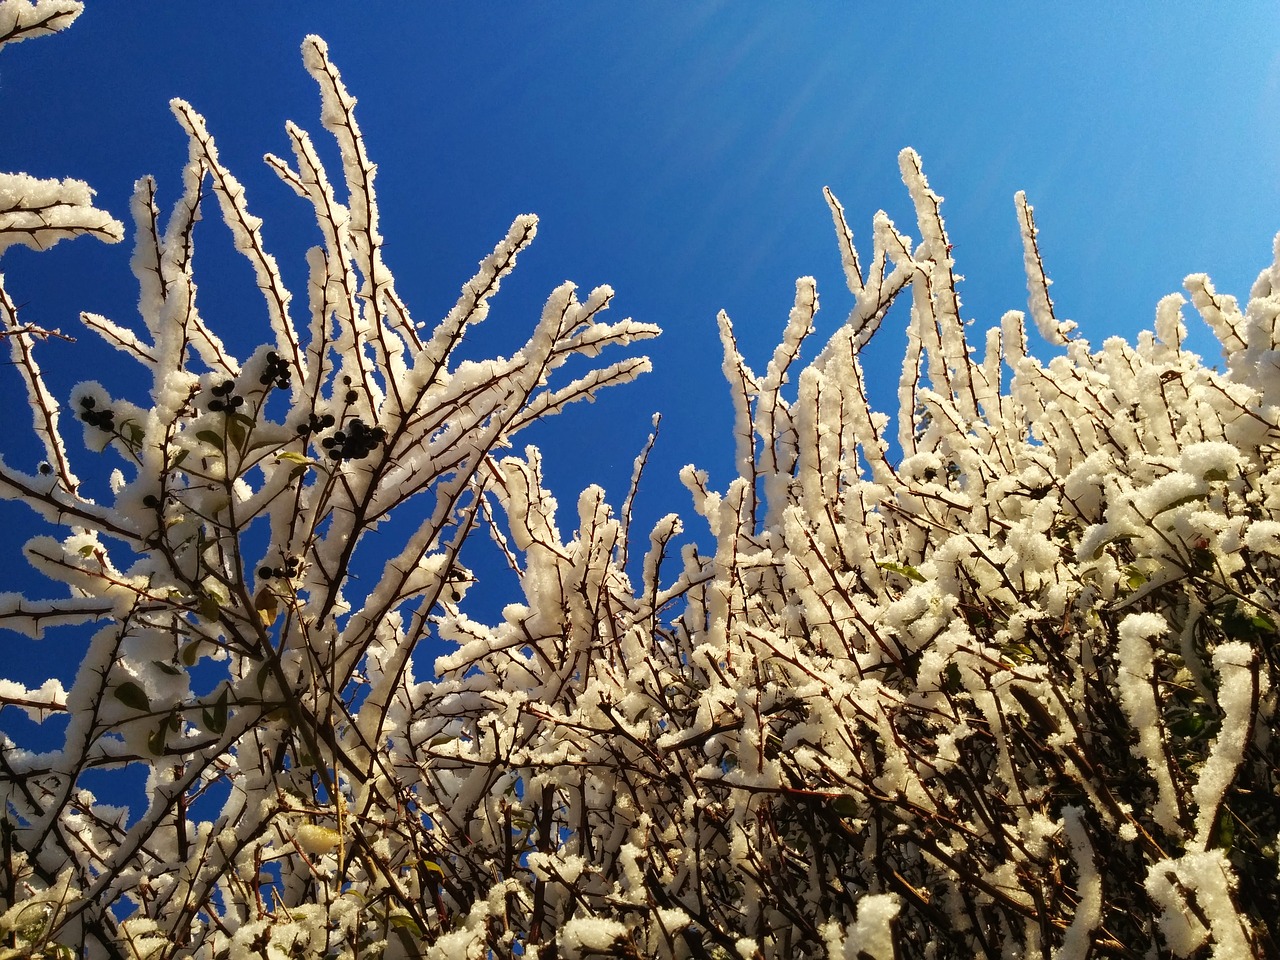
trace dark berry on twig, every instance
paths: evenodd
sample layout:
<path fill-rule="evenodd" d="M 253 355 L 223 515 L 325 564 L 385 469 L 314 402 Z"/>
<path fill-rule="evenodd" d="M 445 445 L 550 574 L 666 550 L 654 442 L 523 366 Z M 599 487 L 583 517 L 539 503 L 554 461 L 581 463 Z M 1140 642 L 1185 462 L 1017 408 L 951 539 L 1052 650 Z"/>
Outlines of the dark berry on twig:
<path fill-rule="evenodd" d="M 360 417 L 353 417 L 347 424 L 345 430 L 339 429 L 321 443 L 330 450 L 329 457 L 339 460 L 363 460 L 368 458 L 377 447 L 386 442 L 386 430 L 382 427 L 368 427 Z"/>
<path fill-rule="evenodd" d="M 80 419 L 87 424 L 107 432 L 113 432 L 115 428 L 113 411 L 109 409 L 98 410 L 94 409 L 94 403 L 92 397 L 84 397 L 81 402 L 81 408 Z"/>
<path fill-rule="evenodd" d="M 267 364 L 259 378 L 260 384 L 270 389 L 273 385 L 282 390 L 288 388 L 291 382 L 291 373 L 288 363 L 274 351 L 270 351 L 266 356 Z"/>

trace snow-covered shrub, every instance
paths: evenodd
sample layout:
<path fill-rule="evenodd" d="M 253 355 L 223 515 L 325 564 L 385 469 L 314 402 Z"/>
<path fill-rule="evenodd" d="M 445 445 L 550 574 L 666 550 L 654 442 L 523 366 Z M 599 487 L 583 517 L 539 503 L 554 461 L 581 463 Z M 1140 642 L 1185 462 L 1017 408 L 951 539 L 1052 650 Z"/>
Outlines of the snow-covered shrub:
<path fill-rule="evenodd" d="M 555 290 L 530 341 L 510 359 L 460 364 L 451 355 L 533 233 L 533 218 L 520 218 L 435 329 L 414 322 L 383 261 L 372 175 L 348 96 L 318 39 L 303 45 L 344 164 L 336 189 L 302 129 L 289 126 L 296 159 L 268 161 L 315 210 L 321 230 L 302 328 L 243 196 L 197 113 L 174 101 L 192 143 L 182 199 L 162 229 L 151 180 L 140 182 L 133 206 L 144 334 L 92 315 L 84 321 L 150 374 L 151 394 L 140 406 L 85 383 L 70 400 L 90 444 L 121 463 L 110 505 L 84 500 L 63 446 L 59 414 L 9 297 L 0 306 L 49 467 L 34 476 L 0 462 L 0 489 L 68 531 L 27 544 L 27 557 L 70 593 L 61 599 L 4 598 L 0 625 L 25 632 L 102 619 L 73 688 L 0 686 L 0 708 L 69 714 L 64 749 L 37 755 L 3 739 L 0 950 L 121 957 L 700 957 L 1244 956 L 1277 954 L 1277 568 L 1280 563 L 1280 244 L 1243 310 L 1199 275 L 1186 288 L 1226 353 L 1223 373 L 1183 349 L 1182 298 L 1161 301 L 1154 333 L 1093 348 L 1053 313 L 1030 206 L 1017 197 L 1034 325 L 1057 353 L 1047 363 L 1028 353 L 1022 313 L 1009 312 L 974 353 L 960 317 L 948 237 L 915 153 L 900 156 L 922 239 L 916 244 L 879 213 L 864 262 L 838 202 L 828 194 L 854 310 L 806 366 L 798 362 L 818 305 L 814 281 L 802 278 L 781 342 L 761 374 L 746 364 L 727 316 L 719 320 L 735 407 L 738 477 L 722 492 L 692 465 L 681 474 L 716 546 L 710 555 L 682 543 L 675 513 L 635 538 L 628 499 L 616 510 L 590 486 L 566 519 L 543 482 L 539 451 L 498 455 L 523 426 L 646 366 L 628 359 L 552 388 L 547 377 L 570 356 L 656 334 L 651 325 L 600 322 L 610 291 Z M 189 231 L 210 188 L 265 293 L 268 343 L 236 359 L 195 309 Z M 859 354 L 898 297 L 910 297 L 909 339 L 893 439 L 867 397 Z M 488 589 L 457 562 L 463 541 L 488 526 L 523 590 L 495 625 L 468 616 L 464 592 Z M 149 772 L 150 807 L 127 816 L 90 795 L 83 775 L 141 766 Z M 407 536 L 376 582 L 350 578 L 362 535 L 394 512 Z M 48 183 L 38 189 L 78 210 L 59 229 L 120 235 L 79 185 Z M 75 12 L 67 0 L 2 0 L 0 30 L 56 11 Z M 455 646 L 428 671 L 413 653 L 425 639 Z"/>
<path fill-rule="evenodd" d="M 3 903 L 60 886 L 75 891 L 47 938 L 98 955 L 127 955 L 131 938 L 211 957 L 261 948 L 367 952 L 389 937 L 418 942 L 440 930 L 441 918 L 426 891 L 439 875 L 439 837 L 391 745 L 418 738 L 423 727 L 410 656 L 436 612 L 453 609 L 471 582 L 457 552 L 481 519 L 482 490 L 505 479 L 492 454 L 531 423 L 648 369 L 644 357 L 599 364 L 571 382 L 554 380 L 565 361 L 652 336 L 657 328 L 631 321 L 601 322 L 613 292 L 602 286 L 580 300 L 569 283 L 553 291 L 528 340 L 508 358 L 461 363 L 454 354 L 468 328 L 486 318 L 491 300 L 536 231 L 536 218 L 518 217 L 440 323 L 425 328 L 401 301 L 384 261 L 373 174 L 348 95 L 319 38 L 307 38 L 303 61 L 321 88 L 322 122 L 341 148 L 341 180 L 332 182 L 305 130 L 287 127 L 295 158 L 268 162 L 314 211 L 323 243 L 310 251 L 310 286 L 299 310 L 266 249 L 242 187 L 223 164 L 203 118 L 181 100 L 172 107 L 191 143 L 181 198 L 165 222 L 150 178 L 138 182 L 133 202 L 142 331 L 87 314 L 84 324 L 140 366 L 151 395 L 127 400 L 90 381 L 76 388 L 67 411 L 46 387 L 31 348 L 40 331 L 21 325 L 14 302 L 0 290 L 4 332 L 25 382 L 46 461 L 31 475 L 0 461 L 0 496 L 24 501 L 67 534 L 28 542 L 25 557 L 66 591 L 61 598 L 0 597 L 0 625 L 38 637 L 50 626 L 101 621 L 71 689 L 0 684 L 0 704 L 33 714 L 65 713 L 69 718 L 62 750 L 32 754 L 4 738 L 0 786 L 5 811 Z M 237 357 L 199 313 L 191 269 L 193 224 L 216 201 L 264 296 L 266 344 Z M 91 207 L 86 186 L 10 175 L 0 181 L 0 241 L 42 245 L 91 229 L 119 240 L 122 227 Z M 142 765 L 148 772 L 149 808 L 129 816 L 94 799 L 83 783 L 85 773 Z M 75 420 L 114 470 L 112 503 L 84 498 L 62 437 Z M 0 3 L 0 39 L 74 17 L 78 3 Z M 375 548 L 385 556 L 392 536 L 403 538 L 371 585 L 351 581 L 367 533 L 386 520 Z"/>
<path fill-rule="evenodd" d="M 461 645 L 421 696 L 450 707 L 427 724 L 438 745 L 415 759 L 428 783 L 444 767 L 463 780 L 433 786 L 459 837 L 452 870 L 507 877 L 525 849 L 529 873 L 502 918 L 522 932 L 604 915 L 629 925 L 618 951 L 660 956 L 1183 956 L 1275 954 L 1279 753 L 1274 738 L 1277 658 L 1277 386 L 1280 382 L 1280 265 L 1264 270 L 1244 311 L 1197 275 L 1186 286 L 1227 353 L 1224 374 L 1185 351 L 1181 296 L 1160 302 L 1155 333 L 1093 349 L 1053 313 L 1030 206 L 1017 196 L 1034 323 L 1059 354 L 1046 364 L 1027 353 L 1023 314 L 1010 312 L 973 355 L 960 317 L 948 237 L 915 153 L 905 150 L 900 163 L 924 241 L 914 243 L 878 214 L 868 263 L 859 258 L 840 204 L 829 196 L 854 307 L 847 321 L 797 374 L 795 362 L 818 307 L 813 280 L 802 279 L 780 344 L 762 374 L 749 368 L 723 315 L 724 371 L 735 395 L 738 478 L 720 493 L 692 466 L 682 475 L 716 542 L 715 556 L 673 555 L 674 515 L 651 533 L 641 583 L 631 584 L 617 559 L 629 552 L 625 526 L 593 489 L 579 499 L 576 533 L 559 535 L 534 455 L 502 461 L 504 483 L 494 488 L 510 516 L 527 596 L 495 629 L 452 616 L 440 626 Z M 888 423 L 868 402 L 858 353 L 899 295 L 912 298 L 894 461 Z"/>

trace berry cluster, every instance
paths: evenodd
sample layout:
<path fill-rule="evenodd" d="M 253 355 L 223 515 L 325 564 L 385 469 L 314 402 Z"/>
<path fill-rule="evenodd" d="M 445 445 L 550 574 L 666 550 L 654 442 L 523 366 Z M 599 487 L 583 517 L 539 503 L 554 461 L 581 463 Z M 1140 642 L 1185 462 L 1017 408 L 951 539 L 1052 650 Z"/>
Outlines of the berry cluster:
<path fill-rule="evenodd" d="M 224 411 L 229 412 L 233 411 L 244 404 L 244 398 L 233 393 L 236 384 L 230 380 L 226 380 L 211 389 L 214 397 L 208 404 L 208 410 L 214 412 Z"/>
<path fill-rule="evenodd" d="M 81 409 L 80 416 L 81 420 L 91 426 L 96 427 L 107 432 L 115 432 L 114 412 L 110 409 L 96 410 L 96 400 L 90 396 L 84 396 L 80 402 Z"/>
<path fill-rule="evenodd" d="M 290 365 L 273 350 L 266 355 L 267 365 L 258 381 L 264 386 L 270 387 L 273 383 L 276 388 L 284 390 L 289 388 L 291 381 Z"/>
<path fill-rule="evenodd" d="M 263 580 L 274 579 L 290 579 L 298 575 L 301 562 L 298 557 L 291 556 L 286 558 L 283 567 L 273 567 L 265 565 L 257 569 L 258 577 Z"/>
<path fill-rule="evenodd" d="M 352 418 L 345 431 L 339 430 L 330 436 L 323 439 L 321 444 L 328 452 L 328 457 L 336 461 L 364 459 L 386 440 L 386 431 L 382 426 L 368 428 L 360 418 Z"/>
<path fill-rule="evenodd" d="M 307 423 L 297 425 L 297 434 L 304 437 L 309 436 L 313 433 L 318 433 L 334 425 L 336 421 L 332 414 L 325 414 L 321 416 L 311 413 Z"/>

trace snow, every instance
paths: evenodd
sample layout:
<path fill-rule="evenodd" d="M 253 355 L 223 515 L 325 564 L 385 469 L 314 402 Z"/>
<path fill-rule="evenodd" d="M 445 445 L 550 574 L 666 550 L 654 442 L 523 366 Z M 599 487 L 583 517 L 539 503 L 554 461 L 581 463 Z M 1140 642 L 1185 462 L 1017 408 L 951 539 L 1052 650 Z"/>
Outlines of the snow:
<path fill-rule="evenodd" d="M 71 179 L 41 179 L 22 173 L 0 173 L 0 253 L 10 246 L 21 244 L 36 250 L 46 250 L 61 240 L 83 235 L 92 235 L 107 242 L 119 242 L 123 237 L 123 225 L 106 213 L 93 206 L 93 191 L 82 181 Z"/>
<path fill-rule="evenodd" d="M 894 957 L 897 929 L 920 941 L 939 917 L 971 952 L 1088 957 L 1113 895 L 1148 903 L 1145 949 L 1247 956 L 1251 935 L 1230 859 L 1213 847 L 1223 804 L 1248 776 L 1259 719 L 1274 709 L 1269 665 L 1243 637 L 1273 616 L 1280 501 L 1273 465 L 1280 266 L 1264 271 L 1245 313 L 1197 277 L 1187 287 L 1229 351 L 1224 376 L 1184 352 L 1183 299 L 1161 300 L 1154 333 L 1093 348 L 1054 314 L 1030 205 L 1016 197 L 1031 318 L 1058 354 L 1044 361 L 1028 355 L 1024 315 L 1012 310 L 970 347 L 940 203 L 913 150 L 898 158 L 921 238 L 918 245 L 879 213 L 864 264 L 838 201 L 827 193 L 853 309 L 810 363 L 800 363 L 820 303 L 814 279 L 801 277 L 777 346 L 757 375 L 727 314 L 717 318 L 733 412 L 735 475 L 722 490 L 695 464 L 680 473 L 706 528 L 689 531 L 675 512 L 653 524 L 642 566 L 629 556 L 632 494 L 617 507 L 600 486 L 552 492 L 537 448 L 515 446 L 523 428 L 650 369 L 644 356 L 596 363 L 605 351 L 657 335 L 651 323 L 601 320 L 615 291 L 556 286 L 534 325 L 497 357 L 461 362 L 456 352 L 538 230 L 534 216 L 518 217 L 433 329 L 413 319 L 384 262 L 372 165 L 347 90 L 318 37 L 303 46 L 342 165 L 335 183 L 305 131 L 287 126 L 294 162 L 267 161 L 316 216 L 322 244 L 308 254 L 307 322 L 301 325 L 240 181 L 225 168 L 203 117 L 174 101 L 191 143 L 177 204 L 162 231 L 154 179 L 139 180 L 132 204 L 143 333 L 94 315 L 85 322 L 146 374 L 147 410 L 85 382 L 72 396 L 115 411 L 129 434 L 85 426 L 110 482 L 105 506 L 78 497 L 53 398 L 22 334 L 11 342 L 51 469 L 31 477 L 0 463 L 0 490 L 64 529 L 26 544 L 29 561 L 67 594 L 62 600 L 0 596 L 0 623 L 36 637 L 52 626 L 103 618 L 72 687 L 0 680 L 0 702 L 38 720 L 66 711 L 65 747 L 43 756 L 4 744 L 22 784 L 0 796 L 12 812 L 45 878 L 69 866 L 87 915 L 134 901 L 128 932 L 151 951 L 169 902 L 201 904 L 199 920 L 174 914 L 172 935 L 198 956 L 287 955 L 356 942 L 376 953 L 387 924 L 423 925 L 428 957 L 542 949 L 552 936 L 565 957 L 623 950 L 669 957 L 712 921 L 717 942 L 746 958 L 826 950 L 829 958 Z M 240 362 L 198 312 L 192 234 L 206 182 L 267 300 L 266 342 Z M 0 219 L 36 247 L 79 232 L 119 235 L 83 183 L 0 178 Z M 901 458 L 890 452 L 887 415 L 872 408 L 860 353 L 900 292 L 911 311 L 898 397 Z M 460 562 L 486 526 L 519 587 L 494 624 L 463 603 L 476 575 Z M 131 820 L 81 790 L 82 769 L 142 767 L 149 801 Z M 1199 767 L 1183 754 L 1203 748 L 1169 721 L 1189 703 L 1222 722 Z M 290 372 L 289 398 L 267 405 L 252 385 L 271 355 Z M 356 415 L 386 440 L 358 459 L 335 445 Z M 71 14 L 77 4 L 0 2 L 0 26 L 37 10 Z M 238 419 L 209 402 L 222 383 L 252 398 Z M 884 891 L 889 876 L 921 888 L 933 912 Z M 1110 750 L 1133 751 L 1140 777 L 1115 777 Z M 1146 872 L 1145 897 L 1111 887 Z M 441 641 L 455 646 L 429 669 L 425 652 Z M 372 541 L 380 569 L 353 566 Z M 1046 874 L 1074 887 L 1047 899 Z M 330 853 L 353 851 L 339 881 Z M 543 943 L 518 918 L 536 916 Z"/>
<path fill-rule="evenodd" d="M 1195 837 L 1191 849 L 1204 850 L 1210 841 L 1220 804 L 1242 761 L 1254 720 L 1257 692 L 1257 679 L 1253 666 L 1255 653 L 1247 643 L 1237 641 L 1221 644 L 1213 652 L 1213 665 L 1219 677 L 1217 699 L 1222 715 L 1222 723 L 1192 792 L 1198 808 Z"/>
<path fill-rule="evenodd" d="M 1091 953 L 1092 933 L 1101 924 L 1102 881 L 1098 872 L 1093 849 L 1083 817 L 1083 809 L 1072 806 L 1063 810 L 1063 823 L 1077 871 L 1076 889 L 1079 902 L 1070 924 L 1064 934 L 1062 944 L 1054 953 L 1054 960 L 1085 960 Z"/>
<path fill-rule="evenodd" d="M 1248 960 L 1255 955 L 1250 946 L 1246 922 L 1237 914 L 1231 892 L 1237 886 L 1234 871 L 1223 850 L 1188 852 L 1181 858 L 1158 861 L 1151 866 L 1145 883 L 1146 891 L 1163 910 L 1158 924 L 1162 938 L 1175 956 L 1188 957 L 1212 937 L 1213 941 L 1210 956 L 1215 960 Z M 1208 928 L 1201 920 L 1201 916 L 1209 920 Z"/>
<path fill-rule="evenodd" d="M 1157 786 L 1157 799 L 1152 811 L 1155 821 L 1176 836 L 1181 832 L 1179 813 L 1175 800 L 1176 794 L 1168 764 L 1161 732 L 1162 724 L 1153 683 L 1154 657 L 1153 638 L 1158 638 L 1168 633 L 1168 624 L 1159 614 L 1147 612 L 1126 615 L 1119 625 L 1120 641 L 1118 651 L 1120 666 L 1118 677 L 1122 706 L 1131 726 L 1138 734 L 1137 753 L 1144 761 Z"/>
<path fill-rule="evenodd" d="M 29 689 L 14 681 L 0 678 L 0 704 L 15 706 L 24 712 L 34 722 L 43 722 L 50 714 L 66 710 L 66 692 L 61 682 L 55 678 L 47 679 L 39 688 Z"/>
<path fill-rule="evenodd" d="M 70 26 L 83 11 L 83 4 L 77 0 L 3 0 L 0 4 L 0 48 L 7 44 L 55 33 Z"/>
<path fill-rule="evenodd" d="M 874 960 L 892 960 L 896 956 L 892 931 L 892 924 L 902 908 L 899 899 L 893 894 L 864 895 L 858 900 L 856 921 L 847 930 L 841 930 L 837 924 L 831 923 L 824 931 L 830 960 L 854 960 L 864 957 Z"/>

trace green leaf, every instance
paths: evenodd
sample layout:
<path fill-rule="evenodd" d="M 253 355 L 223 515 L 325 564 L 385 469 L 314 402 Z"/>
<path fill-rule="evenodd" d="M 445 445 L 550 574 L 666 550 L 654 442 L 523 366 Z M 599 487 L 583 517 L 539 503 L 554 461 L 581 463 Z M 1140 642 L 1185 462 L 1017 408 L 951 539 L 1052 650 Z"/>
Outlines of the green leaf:
<path fill-rule="evenodd" d="M 226 728 L 228 713 L 228 688 L 224 687 L 212 710 L 206 708 L 202 712 L 202 717 L 207 730 L 216 735 L 221 735 Z"/>
<path fill-rule="evenodd" d="M 1276 626 L 1273 620 L 1261 612 L 1253 613 L 1241 612 L 1233 608 L 1226 611 L 1220 622 L 1224 634 L 1230 638 L 1255 643 L 1276 633 Z"/>
<path fill-rule="evenodd" d="M 149 711 L 151 707 L 149 700 L 144 690 L 136 683 L 132 681 L 126 681 L 114 689 L 113 694 L 117 700 L 129 707 L 141 711 Z"/>
<path fill-rule="evenodd" d="M 1035 658 L 1034 652 L 1028 645 L 1018 642 L 1010 642 L 1000 646 L 1000 651 L 1002 655 L 1015 664 L 1022 664 L 1032 662 Z"/>
<path fill-rule="evenodd" d="M 1188 714 L 1170 723 L 1169 728 L 1171 732 L 1180 737 L 1194 738 L 1205 728 L 1206 723 L 1203 717 L 1197 714 Z"/>
<path fill-rule="evenodd" d="M 196 438 L 220 450 L 223 448 L 224 439 L 222 435 L 212 430 L 201 430 L 196 433 Z"/>
<path fill-rule="evenodd" d="M 227 436 L 233 446 L 238 450 L 243 450 L 247 434 L 244 425 L 234 421 L 229 421 L 227 425 Z"/>
<path fill-rule="evenodd" d="M 1114 543 L 1119 543 L 1129 541 L 1134 539 L 1134 535 L 1122 533 L 1108 537 L 1100 542 L 1089 559 L 1096 560 L 1101 558 L 1107 546 Z"/>
<path fill-rule="evenodd" d="M 182 662 L 188 666 L 194 666 L 200 657 L 199 650 L 201 643 L 199 640 L 195 640 L 183 648 L 181 656 Z"/>
<path fill-rule="evenodd" d="M 1235 818 L 1228 809 L 1223 808 L 1220 812 L 1216 826 L 1213 847 L 1227 851 L 1231 850 L 1233 843 L 1236 823 Z"/>
<path fill-rule="evenodd" d="M 394 914 L 389 917 L 389 922 L 391 926 L 405 931 L 415 938 L 421 938 L 422 934 L 421 930 L 414 920 L 410 916 L 403 914 Z"/>
<path fill-rule="evenodd" d="M 1154 516 L 1158 516 L 1169 511 L 1186 504 L 1205 499 L 1207 495 L 1206 493 L 1196 493 L 1178 497 L 1155 512 Z"/>
<path fill-rule="evenodd" d="M 961 676 L 959 666 L 954 663 L 949 663 L 943 673 L 946 683 L 946 688 L 950 691 L 958 690 L 961 686 Z"/>
<path fill-rule="evenodd" d="M 248 453 L 270 447 L 274 447 L 279 445 L 279 441 L 274 439 L 267 438 L 258 441 L 252 444 L 249 448 Z"/>
<path fill-rule="evenodd" d="M 1148 578 L 1137 566 L 1129 565 L 1124 568 L 1125 582 L 1130 590 L 1136 590 L 1148 581 Z"/>
<path fill-rule="evenodd" d="M 911 566 L 901 564 L 894 561 L 880 561 L 875 565 L 879 568 L 899 575 L 916 582 L 922 583 L 926 582 L 926 578 L 915 568 Z"/>
<path fill-rule="evenodd" d="M 302 453 L 294 451 L 285 451 L 277 454 L 277 460 L 285 460 L 300 465 L 313 465 L 316 461 Z"/>
<path fill-rule="evenodd" d="M 845 794 L 834 799 L 832 806 L 833 810 L 841 817 L 854 817 L 859 811 L 859 805 L 856 799 Z"/>
<path fill-rule="evenodd" d="M 167 744 L 167 734 L 168 722 L 167 720 L 161 724 L 159 728 L 150 734 L 147 739 L 148 750 L 155 756 L 160 756 L 164 754 Z"/>
<path fill-rule="evenodd" d="M 270 626 L 279 615 L 280 607 L 279 597 L 268 587 L 264 586 L 257 593 L 253 601 L 254 608 L 264 626 Z"/>
<path fill-rule="evenodd" d="M 207 593 L 201 595 L 198 605 L 198 611 L 200 616 L 204 619 L 215 623 L 220 617 L 221 606 L 216 598 Z"/>
<path fill-rule="evenodd" d="M 154 659 L 151 663 L 164 673 L 173 676 L 181 675 L 182 671 L 170 663 Z"/>

